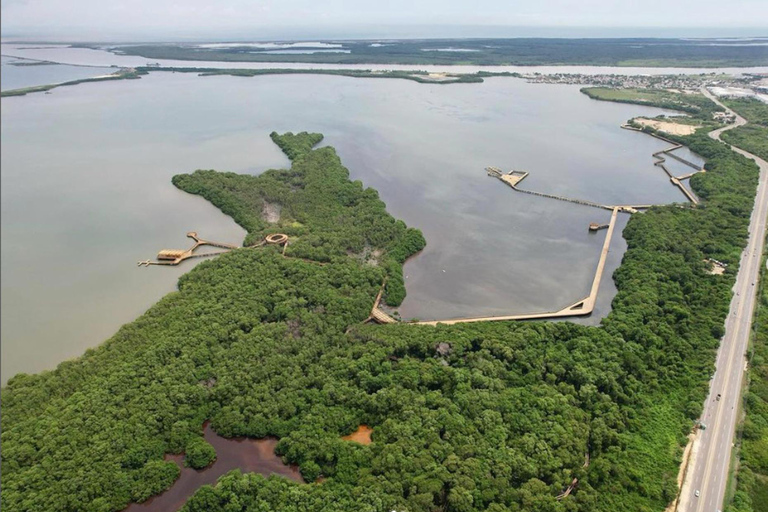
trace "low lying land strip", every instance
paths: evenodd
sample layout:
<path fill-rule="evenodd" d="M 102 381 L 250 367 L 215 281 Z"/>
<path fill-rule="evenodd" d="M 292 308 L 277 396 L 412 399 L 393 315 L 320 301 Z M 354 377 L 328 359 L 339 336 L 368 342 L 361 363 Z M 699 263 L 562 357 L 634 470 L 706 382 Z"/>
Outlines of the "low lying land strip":
<path fill-rule="evenodd" d="M 673 122 L 642 118 L 635 118 L 634 122 L 642 126 L 647 126 L 654 129 L 674 135 L 690 135 L 695 133 L 696 129 L 702 126 L 683 124 Z"/>
<path fill-rule="evenodd" d="M 130 79 L 138 79 L 143 74 L 147 74 L 131 69 L 122 70 L 110 75 L 106 75 L 52 84 L 14 89 L 0 92 L 0 97 L 4 97 L 23 96 L 27 94 L 39 92 L 47 92 L 58 87 L 71 86 L 86 83 Z"/>
<path fill-rule="evenodd" d="M 214 48 L 188 44 L 161 44 L 121 45 L 119 49 L 121 55 L 135 55 L 153 59 L 162 59 L 237 62 L 294 62 L 348 64 L 408 64 L 489 65 L 583 65 L 651 67 L 744 67 L 768 65 L 768 59 L 763 48 L 756 46 L 732 45 L 719 40 L 655 39 L 652 44 L 644 44 L 640 39 L 566 39 L 522 38 L 502 39 L 389 40 L 384 44 L 373 44 L 369 41 L 354 41 L 332 42 L 334 51 L 328 53 L 327 46 L 312 47 L 304 45 L 302 49 L 305 53 L 282 53 L 246 44 L 234 44 Z M 82 45 L 101 49 L 102 45 Z"/>
<path fill-rule="evenodd" d="M 712 124 L 714 112 L 723 112 L 723 108 L 710 101 L 696 91 L 688 93 L 684 92 L 672 92 L 664 89 L 638 88 L 587 87 L 580 90 L 592 99 L 658 107 L 687 113 L 693 120 Z M 670 134 L 679 136 L 685 134 Z"/>
<path fill-rule="evenodd" d="M 114 74 L 59 83 L 8 90 L 1 93 L 1 97 L 23 96 L 27 94 L 38 92 L 46 92 L 58 87 L 75 85 L 83 83 L 112 80 L 131 79 L 136 79 L 153 72 L 193 73 L 199 76 L 227 76 L 248 77 L 272 75 L 321 75 L 342 76 L 354 78 L 380 78 L 403 79 L 423 84 L 436 84 L 445 85 L 461 83 L 482 83 L 484 78 L 495 77 L 520 77 L 519 73 L 507 72 L 488 72 L 482 71 L 474 73 L 443 73 L 437 74 L 424 71 L 386 71 L 343 69 L 303 69 L 281 68 L 259 69 L 228 69 L 184 67 L 161 67 L 142 66 L 134 68 L 123 70 Z"/>

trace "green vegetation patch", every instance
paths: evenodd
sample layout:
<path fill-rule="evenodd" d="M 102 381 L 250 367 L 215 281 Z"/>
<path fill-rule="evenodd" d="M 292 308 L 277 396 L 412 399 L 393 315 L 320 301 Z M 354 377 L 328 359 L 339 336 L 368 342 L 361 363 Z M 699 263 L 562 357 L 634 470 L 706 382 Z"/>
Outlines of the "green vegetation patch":
<path fill-rule="evenodd" d="M 322 139 L 322 135 L 303 132 L 295 135 L 290 132 L 282 135 L 274 133 L 270 136 L 294 163 L 290 171 L 268 171 L 259 176 L 242 175 L 209 171 L 198 171 L 190 175 L 177 175 L 172 182 L 182 190 L 203 196 L 247 230 L 246 245 L 256 243 L 269 233 L 282 232 L 292 237 L 285 254 L 324 263 L 348 259 L 351 254 L 378 253 L 378 260 L 367 260 L 384 270 L 387 280 L 385 299 L 390 306 L 398 306 L 406 296 L 401 266 L 408 257 L 424 248 L 425 241 L 420 231 L 411 228 L 387 214 L 385 206 L 374 189 L 364 187 L 360 181 L 349 182 L 349 171 L 342 166 L 334 148 L 310 149 Z M 265 203 L 281 205 L 281 220 L 275 224 L 267 222 L 262 214 Z"/>
<path fill-rule="evenodd" d="M 755 98 L 740 98 L 736 99 L 723 99 L 722 101 L 724 104 L 738 113 L 752 124 L 758 125 L 764 127 L 768 127 L 768 104 L 765 103 Z"/>
<path fill-rule="evenodd" d="M 722 133 L 722 139 L 728 143 L 744 149 L 768 161 L 768 104 L 753 98 L 744 99 L 737 99 L 723 100 L 726 105 L 748 120 L 749 124 Z"/>
<path fill-rule="evenodd" d="M 356 78 L 380 78 L 403 79 L 425 84 L 434 84 L 443 85 L 459 83 L 483 83 L 483 78 L 499 76 L 519 77 L 519 73 L 507 72 L 484 72 L 453 74 L 449 72 L 438 77 L 432 77 L 427 71 L 371 70 L 339 69 L 315 69 L 281 68 L 249 69 L 237 68 L 231 69 L 183 67 L 140 67 L 136 70 L 143 72 L 171 72 L 196 73 L 200 76 L 224 76 L 249 77 L 271 75 L 321 75 L 342 76 Z"/>
<path fill-rule="evenodd" d="M 214 447 L 205 440 L 198 437 L 192 437 L 186 447 L 184 462 L 186 465 L 195 469 L 202 469 L 208 466 L 214 462 L 216 458 L 216 452 Z"/>
<path fill-rule="evenodd" d="M 736 146 L 756 155 L 763 159 L 768 161 L 768 126 L 762 126 L 749 124 L 744 126 L 738 127 L 723 133 L 721 139 L 732 145 Z M 768 111 L 768 104 L 766 108 Z"/>
<path fill-rule="evenodd" d="M 339 43 L 344 52 L 290 53 L 274 53 L 246 45 L 203 49 L 190 44 L 160 44 L 120 45 L 121 54 L 138 55 L 151 59 L 168 59 L 233 62 L 253 61 L 282 63 L 289 62 L 316 62 L 340 64 L 424 64 L 451 65 L 567 65 L 697 67 L 742 67 L 768 65 L 768 54 L 763 47 L 733 44 L 719 40 L 653 39 L 636 38 L 606 39 L 581 38 L 575 39 L 555 38 L 466 39 L 390 40 L 383 44 L 373 44 L 369 41 L 346 41 Z M 95 45 L 91 46 L 103 50 L 103 46 Z"/>
<path fill-rule="evenodd" d="M 179 468 L 162 460 L 164 452 L 201 452 L 200 465 L 212 456 L 200 443 L 205 419 L 220 436 L 279 437 L 278 454 L 298 466 L 308 483 L 323 475 L 323 484 L 304 484 L 231 472 L 216 487 L 204 486 L 187 502 L 186 511 L 265 510 L 408 510 L 412 512 L 660 510 L 672 499 L 681 443 L 701 408 L 727 310 L 739 252 L 743 247 L 757 175 L 755 165 L 702 134 L 681 139 L 708 160 L 708 172 L 692 185 L 707 201 L 701 208 L 659 207 L 632 217 L 624 233 L 629 247 L 615 277 L 619 293 L 602 327 L 587 327 L 566 322 L 499 322 L 449 326 L 361 325 L 385 276 L 399 287 L 386 289 L 389 303 L 402 299 L 402 262 L 425 244 L 421 234 L 389 216 L 376 192 L 352 181 L 332 148 L 309 149 L 317 134 L 272 136 L 293 159 L 291 168 L 252 176 L 204 171 L 173 177 L 178 188 L 206 197 L 245 228 L 251 243 L 276 230 L 292 236 L 284 258 L 274 246 L 238 249 L 201 264 L 180 279 L 178 292 L 171 293 L 97 349 L 50 372 L 13 377 L 2 391 L 3 510 L 117 510 L 169 487 Z M 373 428 L 373 442 L 367 446 L 340 439 L 363 423 Z M 724 276 L 705 272 L 707 255 L 731 264 Z M 280 221 L 271 224 L 262 217 L 265 202 L 282 205 Z M 569 498 L 556 499 L 575 477 L 580 482 Z M 358 256 L 378 252 L 377 262 Z"/>
<path fill-rule="evenodd" d="M 280 135 L 273 131 L 270 135 L 271 139 L 279 146 L 288 157 L 292 161 L 302 156 L 311 151 L 313 147 L 321 142 L 323 138 L 323 134 L 302 132 L 295 135 L 290 132 Z"/>
<path fill-rule="evenodd" d="M 697 119 L 705 121 L 712 121 L 712 113 L 724 110 L 701 94 L 694 94 L 678 93 L 660 89 L 615 88 L 603 87 L 585 87 L 580 91 L 593 99 L 658 107 L 685 112 Z"/>
<path fill-rule="evenodd" d="M 4 97 L 23 96 L 27 94 L 38 92 L 46 92 L 58 87 L 67 86 L 71 86 L 91 82 L 98 82 L 128 79 L 139 79 L 143 75 L 148 73 L 145 71 L 128 69 L 120 71 L 111 75 L 69 81 L 56 84 L 52 84 L 15 89 L 0 92 L 0 97 Z"/>

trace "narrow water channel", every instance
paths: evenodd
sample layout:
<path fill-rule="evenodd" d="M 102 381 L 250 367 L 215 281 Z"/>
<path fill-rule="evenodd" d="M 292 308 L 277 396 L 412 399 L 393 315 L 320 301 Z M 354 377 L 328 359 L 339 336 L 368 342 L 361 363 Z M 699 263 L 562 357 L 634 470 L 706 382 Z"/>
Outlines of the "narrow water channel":
<path fill-rule="evenodd" d="M 165 460 L 172 460 L 181 468 L 181 474 L 172 487 L 163 493 L 139 504 L 131 504 L 123 512 L 172 512 L 180 509 L 189 498 L 203 485 L 215 483 L 221 476 L 234 469 L 239 469 L 244 472 L 253 472 L 268 476 L 273 473 L 304 484 L 298 466 L 284 464 L 279 456 L 275 455 L 275 448 L 278 442 L 276 438 L 253 439 L 244 437 L 224 438 L 215 433 L 208 422 L 204 427 L 204 439 L 215 448 L 217 457 L 212 465 L 202 470 L 196 470 L 183 465 L 183 455 L 167 455 Z"/>

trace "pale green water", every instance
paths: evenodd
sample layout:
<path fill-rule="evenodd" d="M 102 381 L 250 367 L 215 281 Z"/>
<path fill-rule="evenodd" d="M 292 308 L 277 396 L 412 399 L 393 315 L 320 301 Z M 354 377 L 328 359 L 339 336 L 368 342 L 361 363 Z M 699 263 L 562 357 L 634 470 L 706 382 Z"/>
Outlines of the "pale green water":
<path fill-rule="evenodd" d="M 665 145 L 658 140 L 617 127 L 630 116 L 662 113 L 657 109 L 592 101 L 580 94 L 577 87 L 527 84 L 516 79 L 492 79 L 483 84 L 423 85 L 405 81 L 318 76 L 212 77 L 157 73 L 139 80 L 83 85 L 55 90 L 55 94 L 2 99 L 2 377 L 43 370 L 96 346 L 174 287 L 177 276 L 193 267 L 189 262 L 178 268 L 136 268 L 136 261 L 153 257 L 160 248 L 187 248 L 186 232 L 192 230 L 209 239 L 241 243 L 244 232 L 202 199 L 179 192 L 169 183 L 173 174 L 206 168 L 250 173 L 289 164 L 267 135 L 272 131 L 320 131 L 337 150 L 354 178 L 377 189 L 393 215 L 424 231 L 429 246 L 406 266 L 408 297 L 400 310 L 403 317 L 436 318 L 552 310 L 587 295 L 604 234 L 589 235 L 588 222 L 608 220 L 609 212 L 519 194 L 484 174 L 486 165 L 529 170 L 524 188 L 611 203 L 682 202 L 683 197 L 652 164 L 651 154 Z M 611 273 L 620 260 L 624 240 L 616 236 L 593 322 L 607 312 L 612 294 Z"/>

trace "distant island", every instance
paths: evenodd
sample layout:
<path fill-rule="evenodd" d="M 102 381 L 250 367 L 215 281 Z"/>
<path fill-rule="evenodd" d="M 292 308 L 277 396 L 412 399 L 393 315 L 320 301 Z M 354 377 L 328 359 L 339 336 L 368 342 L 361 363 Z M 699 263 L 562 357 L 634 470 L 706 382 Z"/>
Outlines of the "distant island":
<path fill-rule="evenodd" d="M 248 43 L 240 42 L 201 44 L 179 43 L 120 45 L 86 44 L 79 47 L 107 49 L 121 55 L 141 56 L 150 59 L 168 59 L 198 61 L 250 62 L 293 62 L 339 64 L 477 65 L 518 65 L 523 66 L 546 65 L 575 65 L 653 67 L 747 67 L 768 65 L 768 46 L 754 44 L 755 39 L 675 39 L 629 38 L 615 39 L 515 38 L 511 39 L 474 39 L 372 40 L 306 42 L 286 42 Z"/>

